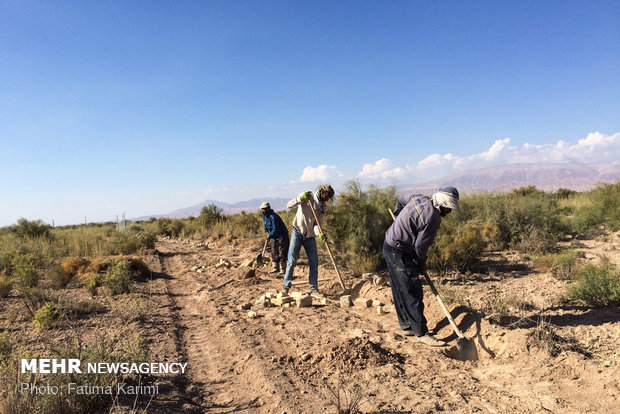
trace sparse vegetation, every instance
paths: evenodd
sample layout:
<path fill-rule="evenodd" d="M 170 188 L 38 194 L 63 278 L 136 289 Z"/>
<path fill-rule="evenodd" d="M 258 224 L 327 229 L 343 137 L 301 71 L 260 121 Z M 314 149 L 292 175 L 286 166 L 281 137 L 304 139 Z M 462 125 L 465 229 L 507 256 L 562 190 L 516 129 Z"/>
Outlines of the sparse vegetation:
<path fill-rule="evenodd" d="M 577 270 L 573 283 L 569 290 L 569 297 L 574 300 L 582 301 L 593 307 L 620 306 L 620 269 L 616 266 L 608 263 L 603 265 L 587 264 Z"/>
<path fill-rule="evenodd" d="M 534 261 L 535 265 L 539 270 L 548 271 L 555 277 L 561 280 L 570 280 L 579 263 L 579 255 L 577 251 L 573 250 L 570 250 L 559 253 L 551 253 L 537 257 Z"/>
<path fill-rule="evenodd" d="M 358 383 L 350 383 L 340 379 L 334 384 L 325 383 L 332 397 L 332 401 L 338 414 L 356 414 L 360 412 L 360 407 L 366 402 L 369 393 L 366 391 L 365 387 Z"/>
<path fill-rule="evenodd" d="M 564 352 L 570 351 L 577 352 L 589 358 L 590 354 L 580 346 L 576 340 L 563 338 L 562 336 L 558 335 L 554 327 L 550 324 L 541 320 L 534 329 L 531 330 L 528 335 L 526 341 L 528 349 L 532 347 L 545 351 L 552 357 L 556 357 Z"/>

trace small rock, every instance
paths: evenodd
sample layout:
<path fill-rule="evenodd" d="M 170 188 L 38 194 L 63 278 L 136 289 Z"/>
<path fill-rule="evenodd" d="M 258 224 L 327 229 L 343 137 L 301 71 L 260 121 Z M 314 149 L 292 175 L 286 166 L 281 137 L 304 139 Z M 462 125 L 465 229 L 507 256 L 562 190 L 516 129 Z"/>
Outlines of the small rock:
<path fill-rule="evenodd" d="M 354 306 L 363 307 L 367 308 L 371 306 L 372 302 L 372 300 L 371 299 L 361 298 L 357 298 L 354 302 Z"/>
<path fill-rule="evenodd" d="M 252 304 L 248 302 L 246 303 L 241 304 L 236 307 L 240 310 L 248 310 L 252 308 Z"/>
<path fill-rule="evenodd" d="M 252 311 L 249 311 L 247 315 L 250 318 L 256 318 L 257 316 L 256 312 Z"/>
<path fill-rule="evenodd" d="M 376 306 L 377 313 L 378 315 L 382 315 L 385 314 L 385 313 L 382 306 L 378 306 L 377 308 Z"/>
<path fill-rule="evenodd" d="M 349 295 L 344 295 L 340 297 L 340 306 L 343 307 L 350 307 L 351 305 L 351 296 Z"/>
<path fill-rule="evenodd" d="M 297 307 L 308 307 L 312 306 L 312 297 L 309 295 L 303 295 L 299 297 L 296 300 Z"/>
<path fill-rule="evenodd" d="M 605 368 L 606 367 L 610 367 L 611 366 L 611 362 L 610 360 L 606 360 L 604 363 Z"/>
<path fill-rule="evenodd" d="M 372 307 L 378 307 L 382 306 L 382 303 L 378 300 L 373 300 L 371 304 L 372 304 Z"/>

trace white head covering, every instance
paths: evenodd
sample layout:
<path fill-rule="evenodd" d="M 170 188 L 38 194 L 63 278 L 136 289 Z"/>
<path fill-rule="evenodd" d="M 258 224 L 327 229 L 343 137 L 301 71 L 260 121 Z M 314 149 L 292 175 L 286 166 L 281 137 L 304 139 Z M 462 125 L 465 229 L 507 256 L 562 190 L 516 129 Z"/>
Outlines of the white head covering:
<path fill-rule="evenodd" d="M 450 209 L 460 211 L 459 198 L 459 194 L 457 189 L 453 187 L 441 187 L 439 191 L 433 194 L 432 197 L 433 205 L 437 208 L 441 207 L 450 208 Z"/>

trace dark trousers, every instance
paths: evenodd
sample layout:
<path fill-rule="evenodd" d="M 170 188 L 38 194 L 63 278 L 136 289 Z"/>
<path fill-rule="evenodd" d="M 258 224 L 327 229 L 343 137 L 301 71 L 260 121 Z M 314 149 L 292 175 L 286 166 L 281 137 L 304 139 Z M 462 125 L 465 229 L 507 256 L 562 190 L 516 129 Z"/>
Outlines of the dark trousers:
<path fill-rule="evenodd" d="M 273 263 L 275 264 L 286 261 L 288 254 L 289 243 L 288 234 L 287 235 L 277 240 L 271 239 L 270 242 L 271 251 L 272 259 Z"/>
<path fill-rule="evenodd" d="M 384 242 L 383 251 L 385 259 L 387 263 L 389 273 L 395 308 L 401 329 L 411 329 L 417 337 L 424 335 L 428 332 L 427 321 L 424 315 L 423 291 L 422 284 L 419 278 L 419 269 L 412 259 L 399 250 Z"/>

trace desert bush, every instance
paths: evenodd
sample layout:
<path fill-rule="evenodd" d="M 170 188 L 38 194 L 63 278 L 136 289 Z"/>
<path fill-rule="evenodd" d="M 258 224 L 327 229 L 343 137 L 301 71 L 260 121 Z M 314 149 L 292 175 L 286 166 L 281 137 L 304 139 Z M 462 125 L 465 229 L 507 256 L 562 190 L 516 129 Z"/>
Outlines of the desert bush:
<path fill-rule="evenodd" d="M 223 209 L 222 209 L 214 204 L 209 204 L 208 206 L 204 206 L 201 210 L 200 214 L 198 218 L 198 221 L 201 226 L 206 229 L 210 228 L 212 225 L 219 221 L 223 219 Z"/>
<path fill-rule="evenodd" d="M 359 383 L 353 383 L 340 379 L 331 384 L 326 381 L 325 384 L 331 395 L 333 404 L 338 414 L 356 414 L 361 412 L 360 408 L 368 399 L 370 394 L 367 389 L 367 383 L 363 386 Z"/>
<path fill-rule="evenodd" d="M 30 221 L 24 218 L 20 218 L 17 223 L 17 224 L 10 227 L 11 231 L 20 236 L 23 237 L 37 238 L 42 237 L 50 237 L 51 233 L 51 226 L 48 225 L 39 220 Z"/>
<path fill-rule="evenodd" d="M 95 273 L 87 273 L 85 278 L 84 287 L 93 297 L 97 294 L 97 287 L 101 285 L 101 276 Z"/>
<path fill-rule="evenodd" d="M 50 329 L 56 327 L 60 318 L 62 315 L 62 309 L 57 303 L 49 302 L 45 302 L 42 306 L 37 309 L 34 315 L 34 322 L 35 326 L 39 329 Z"/>
<path fill-rule="evenodd" d="M 7 298 L 10 294 L 13 288 L 13 282 L 4 277 L 0 277 L 0 298 Z"/>
<path fill-rule="evenodd" d="M 429 250 L 428 266 L 442 273 L 445 273 L 451 270 L 466 271 L 479 262 L 482 253 L 486 246 L 483 236 L 483 226 L 474 221 L 469 221 L 465 222 L 459 221 L 459 216 L 447 217 L 443 221 L 435 241 Z"/>
<path fill-rule="evenodd" d="M 539 270 L 548 271 L 556 278 L 562 280 L 570 280 L 578 264 L 579 253 L 573 249 L 559 253 L 552 253 L 541 256 L 534 260 L 535 265 Z"/>
<path fill-rule="evenodd" d="M 534 329 L 529 332 L 526 339 L 526 345 L 528 350 L 532 347 L 545 351 L 552 357 L 556 357 L 562 353 L 568 351 L 578 352 L 587 357 L 591 357 L 590 353 L 580 347 L 578 342 L 574 339 L 566 339 L 557 334 L 554 327 L 550 324 L 541 320 Z"/>
<path fill-rule="evenodd" d="M 109 265 L 101 281 L 102 285 L 110 290 L 113 295 L 129 292 L 131 288 L 133 278 L 130 264 L 127 260 L 122 260 Z"/>
<path fill-rule="evenodd" d="M 141 232 L 137 233 L 131 232 L 118 232 L 113 236 L 108 253 L 111 254 L 128 254 L 136 252 L 142 248 L 149 249 L 154 248 L 156 237 L 153 233 L 147 232 Z"/>
<path fill-rule="evenodd" d="M 160 218 L 155 221 L 157 225 L 155 232 L 162 235 L 173 237 L 177 237 L 182 234 L 185 227 L 184 221 L 177 219 L 164 218 Z"/>
<path fill-rule="evenodd" d="M 72 277 L 77 276 L 81 269 L 88 267 L 89 261 L 83 258 L 75 257 L 67 257 L 62 261 L 61 266 L 66 274 Z"/>
<path fill-rule="evenodd" d="M 616 208 L 620 205 L 620 181 L 613 184 L 604 184 L 591 191 L 579 194 L 573 197 L 574 207 L 574 215 L 572 218 L 572 226 L 574 231 L 578 233 L 584 233 L 597 230 L 599 226 L 607 226 L 610 230 L 615 231 L 620 230 L 620 209 Z"/>
<path fill-rule="evenodd" d="M 580 268 L 576 271 L 573 284 L 570 286 L 568 294 L 570 299 L 582 301 L 593 307 L 620 306 L 620 269 L 616 266 L 608 263 L 601 265 L 587 264 Z"/>
<path fill-rule="evenodd" d="M 243 210 L 240 214 L 236 214 L 230 217 L 230 220 L 232 220 L 234 226 L 240 230 L 244 234 L 250 236 L 259 235 L 263 230 L 263 226 L 262 213 L 248 213 Z"/>
<path fill-rule="evenodd" d="M 491 248 L 498 249 L 514 248 L 523 253 L 543 253 L 549 251 L 555 247 L 559 238 L 570 230 L 567 222 L 560 213 L 556 197 L 551 194 L 537 190 L 533 187 L 525 187 L 506 194 L 500 194 L 480 193 L 464 201 L 461 214 L 464 220 L 477 219 L 492 231 L 488 231 L 485 235 Z"/>
<path fill-rule="evenodd" d="M 38 256 L 34 253 L 30 252 L 15 252 L 15 254 L 12 258 L 11 262 L 12 268 L 12 275 L 18 285 L 29 287 L 33 287 L 37 285 L 39 280 L 39 272 L 38 268 L 39 260 Z"/>
<path fill-rule="evenodd" d="M 492 323 L 502 326 L 508 325 L 511 321 L 510 307 L 508 302 L 506 299 L 502 299 L 498 294 L 488 296 L 485 310 L 486 318 Z"/>
<path fill-rule="evenodd" d="M 373 271 L 378 263 L 383 263 L 382 249 L 385 232 L 391 224 L 392 219 L 387 210 L 388 207 L 393 208 L 397 198 L 394 186 L 383 189 L 370 185 L 365 192 L 358 181 L 350 181 L 345 184 L 344 190 L 338 194 L 333 206 L 326 217 L 325 230 L 331 242 L 336 256 L 348 266 L 355 268 L 359 271 Z M 370 266 L 362 269 L 359 264 L 365 264 Z"/>
<path fill-rule="evenodd" d="M 74 276 L 66 272 L 62 266 L 54 266 L 49 272 L 49 283 L 52 288 L 61 289 L 66 287 L 70 283 Z"/>

